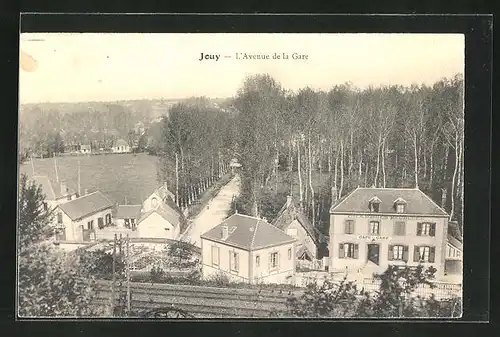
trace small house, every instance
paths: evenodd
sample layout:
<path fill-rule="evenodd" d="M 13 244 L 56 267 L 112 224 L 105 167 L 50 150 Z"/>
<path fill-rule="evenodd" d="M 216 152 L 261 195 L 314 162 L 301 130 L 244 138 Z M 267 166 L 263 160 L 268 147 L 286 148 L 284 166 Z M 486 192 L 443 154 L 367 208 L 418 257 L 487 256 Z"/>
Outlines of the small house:
<path fill-rule="evenodd" d="M 295 246 L 296 239 L 288 235 L 280 229 L 259 218 L 238 214 L 234 214 L 212 229 L 201 235 L 202 263 L 202 272 L 205 279 L 221 274 L 228 276 L 231 280 L 238 282 L 245 282 L 254 284 L 261 283 L 292 283 L 295 272 L 295 261 L 296 257 Z"/>
<path fill-rule="evenodd" d="M 114 216 L 116 226 L 120 228 L 125 228 L 133 230 L 136 230 L 137 226 L 137 223 L 141 216 L 142 205 L 118 205 L 115 217 Z"/>
<path fill-rule="evenodd" d="M 45 196 L 45 202 L 48 208 L 54 209 L 57 205 L 73 200 L 77 198 L 77 192 L 67 186 L 66 182 L 52 183 L 48 176 L 32 176 L 28 181 L 28 183 L 33 183 L 38 186 L 40 186 Z"/>
<path fill-rule="evenodd" d="M 167 199 L 171 201 L 175 201 L 175 195 L 169 190 L 166 181 L 165 183 L 156 189 L 143 203 L 143 210 L 146 212 L 153 208 L 154 208 L 161 202 L 167 202 Z"/>
<path fill-rule="evenodd" d="M 184 220 L 182 213 L 164 202 L 160 201 L 146 211 L 143 207 L 144 212 L 141 215 L 137 222 L 138 237 L 145 238 L 154 238 L 177 239 L 180 235 Z"/>
<path fill-rule="evenodd" d="M 462 275 L 463 267 L 462 257 L 463 253 L 463 245 L 461 241 L 454 237 L 450 234 L 448 234 L 447 239 L 446 255 L 445 264 L 445 275 Z"/>
<path fill-rule="evenodd" d="M 85 154 L 90 154 L 91 152 L 91 145 L 89 144 L 84 144 L 80 145 L 80 153 Z"/>
<path fill-rule="evenodd" d="M 112 215 L 113 203 L 99 191 L 97 191 L 80 197 L 71 201 L 58 205 L 56 209 L 57 222 L 60 229 L 59 239 L 62 241 L 70 241 L 87 242 L 95 240 L 96 236 L 96 232 L 112 224 Z"/>
<path fill-rule="evenodd" d="M 294 200 L 292 196 L 288 196 L 286 202 L 279 212 L 272 224 L 285 232 L 290 236 L 297 239 L 296 249 L 297 259 L 302 260 L 307 260 L 311 261 L 318 258 L 318 252 L 319 242 L 318 237 L 313 226 L 305 214 L 301 210 L 299 206 Z"/>
<path fill-rule="evenodd" d="M 125 140 L 121 139 L 120 139 L 113 145 L 112 150 L 115 153 L 127 153 L 131 152 L 130 146 Z"/>

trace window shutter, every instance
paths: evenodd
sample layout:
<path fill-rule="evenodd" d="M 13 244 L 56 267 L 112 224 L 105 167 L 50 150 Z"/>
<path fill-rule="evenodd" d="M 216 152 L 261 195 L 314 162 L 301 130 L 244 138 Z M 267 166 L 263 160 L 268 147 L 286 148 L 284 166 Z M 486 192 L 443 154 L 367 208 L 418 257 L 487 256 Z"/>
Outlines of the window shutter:
<path fill-rule="evenodd" d="M 388 260 L 391 261 L 393 260 L 393 247 L 394 246 L 390 245 L 388 247 L 389 251 L 388 249 Z"/>
<path fill-rule="evenodd" d="M 351 234 L 354 234 L 355 232 L 355 222 L 353 219 L 351 222 Z"/>
<path fill-rule="evenodd" d="M 408 246 L 404 246 L 403 251 L 403 260 L 406 262 L 408 262 L 409 254 L 409 248 Z"/>
<path fill-rule="evenodd" d="M 421 236 L 422 234 L 422 223 L 417 223 L 417 236 Z"/>
<path fill-rule="evenodd" d="M 268 264 L 268 269 L 270 270 L 272 267 L 272 253 L 269 253 Z"/>
<path fill-rule="evenodd" d="M 232 255 L 230 250 L 229 253 L 229 269 L 231 272 L 233 264 L 232 263 Z"/>
<path fill-rule="evenodd" d="M 359 255 L 359 246 L 360 245 L 356 244 L 354 246 L 354 258 L 357 259 L 358 259 Z"/>
<path fill-rule="evenodd" d="M 429 252 L 429 262 L 434 263 L 435 261 L 435 247 L 430 247 Z"/>
<path fill-rule="evenodd" d="M 431 236 L 435 236 L 436 225 L 437 224 L 434 223 L 430 224 L 430 228 L 429 235 Z"/>
<path fill-rule="evenodd" d="M 414 253 L 413 260 L 414 262 L 418 262 L 420 261 L 419 254 L 419 248 L 420 247 L 416 246 L 414 248 Z"/>
<path fill-rule="evenodd" d="M 239 254 L 235 256 L 235 269 L 238 270 L 239 270 Z"/>
<path fill-rule="evenodd" d="M 344 233 L 346 234 L 350 234 L 349 229 L 350 229 L 350 225 L 349 220 L 345 220 L 344 227 Z"/>
<path fill-rule="evenodd" d="M 344 244 L 339 244 L 339 258 L 344 258 Z"/>

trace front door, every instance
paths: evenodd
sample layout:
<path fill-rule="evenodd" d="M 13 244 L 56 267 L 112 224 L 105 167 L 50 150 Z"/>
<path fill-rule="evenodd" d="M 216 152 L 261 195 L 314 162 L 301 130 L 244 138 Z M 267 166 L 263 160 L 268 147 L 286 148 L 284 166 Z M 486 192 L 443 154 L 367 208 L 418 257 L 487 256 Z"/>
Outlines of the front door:
<path fill-rule="evenodd" d="M 368 244 L 368 247 L 367 260 L 379 265 L 379 254 L 380 246 L 377 244 Z"/>

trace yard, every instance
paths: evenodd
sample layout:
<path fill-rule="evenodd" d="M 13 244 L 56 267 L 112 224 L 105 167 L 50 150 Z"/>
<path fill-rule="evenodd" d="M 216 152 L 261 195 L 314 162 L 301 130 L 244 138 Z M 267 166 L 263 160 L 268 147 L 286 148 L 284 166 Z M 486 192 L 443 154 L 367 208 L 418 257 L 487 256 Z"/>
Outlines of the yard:
<path fill-rule="evenodd" d="M 82 194 L 86 188 L 90 192 L 98 190 L 107 196 L 112 202 L 134 204 L 140 204 L 160 185 L 157 179 L 157 157 L 142 153 L 140 154 L 121 154 L 57 157 L 57 168 L 59 179 L 66 181 L 68 187 L 73 188 L 76 192 L 78 181 L 78 161 L 80 161 L 80 182 Z M 55 183 L 56 179 L 55 164 L 53 157 L 43 159 L 34 159 L 34 170 L 36 175 L 46 175 Z M 33 175 L 31 161 L 20 165 L 20 173 L 25 173 L 29 177 Z"/>

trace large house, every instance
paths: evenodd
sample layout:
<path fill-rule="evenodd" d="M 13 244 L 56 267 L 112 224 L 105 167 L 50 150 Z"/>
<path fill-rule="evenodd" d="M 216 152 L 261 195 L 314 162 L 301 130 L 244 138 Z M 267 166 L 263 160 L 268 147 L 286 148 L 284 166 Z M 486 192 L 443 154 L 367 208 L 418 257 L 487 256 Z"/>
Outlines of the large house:
<path fill-rule="evenodd" d="M 329 231 L 330 245 L 330 270 L 357 270 L 364 274 L 385 271 L 389 265 L 406 265 L 415 266 L 419 264 L 426 266 L 434 266 L 437 270 L 436 276 L 444 276 L 447 244 L 448 214 L 424 193 L 418 189 L 378 188 L 358 188 L 332 206 L 330 210 L 330 227 Z"/>
<path fill-rule="evenodd" d="M 61 204 L 56 208 L 57 222 L 59 230 L 58 239 L 62 241 L 68 241 L 87 242 L 95 240 L 96 236 L 96 232 L 112 224 L 112 213 L 113 203 L 100 192 L 98 191 L 80 197 L 74 200 Z"/>
<path fill-rule="evenodd" d="M 272 224 L 285 232 L 290 236 L 297 239 L 296 248 L 296 257 L 300 260 L 313 260 L 318 258 L 318 249 L 319 241 L 313 226 L 305 214 L 301 210 L 294 200 L 292 196 L 288 196 L 286 202 L 279 212 Z"/>
<path fill-rule="evenodd" d="M 209 278 L 221 273 L 226 275 L 234 281 L 252 283 L 292 283 L 295 272 L 295 261 L 296 257 L 295 246 L 296 240 L 278 228 L 259 218 L 238 214 L 234 214 L 201 236 L 202 262 L 202 272 L 204 278 Z"/>
<path fill-rule="evenodd" d="M 73 200 L 77 198 L 77 193 L 73 190 L 68 187 L 65 182 L 60 182 L 58 186 L 53 184 L 47 176 L 32 176 L 28 181 L 28 183 L 33 183 L 41 187 L 42 191 L 45 196 L 44 206 L 48 209 L 54 209 L 57 205 Z"/>
<path fill-rule="evenodd" d="M 112 150 L 115 153 L 129 153 L 131 150 L 129 145 L 125 140 L 121 139 L 120 139 L 113 145 Z"/>

